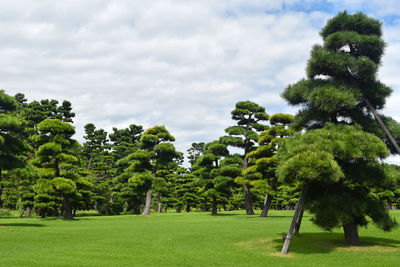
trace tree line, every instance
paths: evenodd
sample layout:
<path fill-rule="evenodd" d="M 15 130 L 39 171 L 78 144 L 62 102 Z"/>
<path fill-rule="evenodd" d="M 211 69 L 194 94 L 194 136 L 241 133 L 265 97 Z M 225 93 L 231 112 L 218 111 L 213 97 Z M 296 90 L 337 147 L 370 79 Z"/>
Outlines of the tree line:
<path fill-rule="evenodd" d="M 346 244 L 360 245 L 357 229 L 371 221 L 384 230 L 391 230 L 396 224 L 386 210 L 400 207 L 400 167 L 382 162 L 391 153 L 399 153 L 397 144 L 400 139 L 400 124 L 393 119 L 380 113 L 392 90 L 376 79 L 384 49 L 380 22 L 361 13 L 350 15 L 345 11 L 330 20 L 321 32 L 324 44 L 313 46 L 307 66 L 307 77 L 287 87 L 281 95 L 290 105 L 301 107 L 296 116 L 281 113 L 268 115 L 265 108 L 251 101 L 239 101 L 231 112 L 233 122 L 217 140 L 193 143 L 187 151 L 190 168 L 183 167 L 183 153 L 176 150 L 174 144 L 175 139 L 165 126 L 156 126 L 146 129 L 135 123 L 124 129 L 113 128 L 110 134 L 91 123 L 85 125 L 85 143 L 79 144 L 73 137 L 75 129 L 71 124 L 75 116 L 69 101 L 44 100 L 28 102 L 23 93 L 11 96 L 0 90 L 0 163 L 1 207 L 20 210 L 30 216 L 33 209 L 40 216 L 63 216 L 69 220 L 80 210 L 96 209 L 102 215 L 130 214 L 149 214 L 152 209 L 158 212 L 204 210 L 216 215 L 220 209 L 229 210 L 244 209 L 248 215 L 253 215 L 256 208 L 262 210 L 261 216 L 266 217 L 270 209 L 297 209 L 286 239 L 289 243 L 294 228 L 298 234 L 304 209 L 310 211 L 314 223 L 327 230 L 343 226 Z"/>

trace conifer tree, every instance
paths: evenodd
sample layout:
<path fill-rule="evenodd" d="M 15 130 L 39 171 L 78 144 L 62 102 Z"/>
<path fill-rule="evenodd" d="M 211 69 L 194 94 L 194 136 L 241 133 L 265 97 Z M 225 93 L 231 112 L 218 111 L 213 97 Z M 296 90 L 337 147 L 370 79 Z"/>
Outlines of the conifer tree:
<path fill-rule="evenodd" d="M 45 213 L 57 208 L 57 199 L 61 199 L 64 219 L 72 219 L 72 211 L 71 200 L 75 195 L 77 191 L 77 180 L 82 178 L 76 175 L 73 171 L 69 170 L 69 166 L 78 163 L 78 159 L 75 155 L 71 154 L 74 146 L 77 142 L 71 138 L 75 131 L 74 126 L 56 119 L 45 119 L 36 126 L 40 134 L 31 137 L 39 145 L 34 162 L 42 171 L 43 177 L 38 180 L 34 188 L 37 194 L 35 198 L 35 206 L 41 210 L 41 216 L 43 217 L 47 214 Z"/>
<path fill-rule="evenodd" d="M 258 141 L 259 145 L 256 150 L 250 152 L 245 156 L 248 158 L 255 161 L 255 164 L 244 170 L 244 176 L 247 179 L 252 181 L 251 183 L 255 188 L 264 193 L 265 197 L 264 204 L 261 215 L 261 217 L 266 217 L 268 213 L 273 197 L 276 193 L 277 187 L 277 178 L 275 173 L 277 165 L 276 153 L 280 145 L 284 140 L 286 138 L 294 134 L 294 130 L 288 127 L 292 122 L 294 117 L 289 114 L 278 113 L 271 116 L 269 119 L 271 126 L 268 130 L 262 132 Z"/>
<path fill-rule="evenodd" d="M 328 21 L 320 33 L 324 41 L 323 45 L 314 45 L 307 66 L 307 78 L 287 87 L 282 96 L 292 105 L 299 105 L 303 107 L 296 116 L 293 125 L 296 129 L 303 127 L 309 129 L 322 127 L 326 122 L 353 124 L 360 124 L 365 131 L 375 134 L 385 142 L 392 152 L 400 153 L 395 147 L 400 140 L 400 125 L 390 117 L 379 115 L 378 111 L 383 109 L 387 98 L 391 94 L 392 90 L 377 79 L 377 72 L 381 62 L 385 44 L 382 39 L 381 22 L 369 17 L 362 13 L 356 13 L 351 15 L 344 11 Z M 373 115 L 382 119 L 388 131 L 381 128 Z M 396 140 L 390 140 L 390 131 Z"/>
<path fill-rule="evenodd" d="M 269 120 L 264 108 L 253 102 L 249 101 L 242 101 L 237 103 L 236 104 L 235 109 L 231 112 L 233 120 L 237 121 L 237 125 L 226 128 L 225 131 L 228 135 L 220 138 L 221 142 L 227 145 L 243 149 L 243 168 L 244 170 L 248 168 L 249 164 L 248 158 L 245 158 L 247 154 L 255 149 L 255 144 L 258 140 L 259 136 L 259 132 L 266 130 L 269 127 L 260 122 Z M 243 190 L 246 213 L 250 216 L 254 214 L 252 202 L 251 191 L 250 192 L 251 181 L 244 177 L 240 177 L 235 181 L 243 186 Z"/>
<path fill-rule="evenodd" d="M 280 181 L 285 183 L 302 182 L 302 191 L 288 236 L 290 243 L 290 237 L 302 204 L 313 214 L 313 222 L 325 229 L 329 230 L 333 228 L 343 226 L 346 244 L 351 245 L 360 245 L 357 226 L 366 226 L 368 222 L 367 215 L 380 228 L 386 231 L 392 228 L 396 224 L 385 209 L 381 201 L 372 194 L 373 190 L 386 182 L 389 178 L 384 166 L 380 162 L 380 158 L 384 158 L 389 154 L 385 145 L 378 137 L 363 131 L 360 127 L 328 124 L 324 128 L 309 131 L 303 135 L 298 134 L 293 138 L 284 143 L 278 151 L 278 166 L 277 173 Z"/>
<path fill-rule="evenodd" d="M 144 210 L 141 215 L 146 215 L 150 214 L 151 205 L 152 199 L 153 183 L 156 178 L 158 180 L 157 173 L 162 170 L 168 170 L 176 168 L 178 164 L 177 164 L 176 160 L 182 157 L 182 153 L 176 151 L 174 146 L 171 142 L 175 141 L 175 139 L 164 126 L 156 126 L 146 130 L 141 136 L 139 147 L 135 152 L 128 156 L 132 161 L 132 163 L 125 171 L 133 172 L 133 176 L 127 181 L 135 187 L 144 188 L 146 192 L 146 198 Z"/>
<path fill-rule="evenodd" d="M 24 167 L 26 159 L 25 154 L 32 149 L 28 144 L 25 138 L 26 121 L 21 117 L 18 111 L 19 107 L 19 103 L 12 97 L 8 95 L 2 90 L 0 90 L 0 183 L 2 180 L 2 175 L 4 170 L 11 170 L 11 169 Z M 1 196 L 2 189 L 0 185 L 0 196 Z M 0 199 L 0 208 L 2 204 Z"/>

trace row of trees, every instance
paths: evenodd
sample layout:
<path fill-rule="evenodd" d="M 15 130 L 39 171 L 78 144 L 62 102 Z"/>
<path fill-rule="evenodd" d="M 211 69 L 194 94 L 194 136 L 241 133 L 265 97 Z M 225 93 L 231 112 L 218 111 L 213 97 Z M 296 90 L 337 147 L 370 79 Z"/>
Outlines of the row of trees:
<path fill-rule="evenodd" d="M 32 209 L 43 217 L 50 215 L 61 216 L 72 219 L 77 210 L 96 209 L 102 214 L 110 215 L 122 213 L 149 214 L 152 207 L 159 212 L 171 208 L 189 211 L 193 209 L 210 210 L 216 215 L 218 209 L 234 209 L 245 208 L 248 214 L 254 214 L 253 206 L 265 209 L 263 216 L 267 215 L 268 208 L 272 205 L 276 208 L 293 208 L 297 198 L 295 188 L 277 183 L 274 173 L 276 165 L 275 153 L 281 140 L 295 132 L 288 128 L 293 119 L 292 115 L 283 114 L 267 115 L 264 108 L 255 103 L 248 101 L 239 102 L 231 114 L 237 125 L 226 128 L 226 135 L 209 143 L 195 143 L 188 149 L 190 168 L 182 168 L 183 154 L 175 150 L 173 143 L 175 139 L 164 126 L 157 126 L 144 130 L 142 126 L 132 125 L 125 129 L 114 128 L 110 134 L 91 123 L 85 125 L 85 142 L 80 144 L 72 138 L 76 130 L 71 124 L 75 115 L 72 111 L 70 102 L 65 101 L 60 105 L 55 99 L 28 102 L 22 93 L 11 97 L 2 90 L 0 103 L 2 120 L 1 129 L 4 140 L 1 144 L 2 153 L 1 202 L 1 207 L 21 210 L 21 215 L 31 216 Z M 231 154 L 228 147 L 235 147 L 242 150 L 241 154 Z M 265 124 L 270 120 L 270 125 Z"/>
<path fill-rule="evenodd" d="M 296 116 L 285 114 L 268 115 L 263 107 L 251 101 L 239 101 L 231 113 L 235 124 L 225 129 L 226 135 L 208 143 L 195 143 L 188 149 L 190 168 L 182 168 L 183 154 L 174 148 L 175 139 L 164 126 L 157 126 L 144 130 L 140 125 L 131 125 L 125 129 L 114 128 L 110 134 L 90 123 L 85 126 L 85 142 L 81 145 L 72 138 L 76 130 L 71 124 L 75 115 L 68 100 L 59 105 L 56 99 L 28 102 L 22 93 L 12 97 L 0 91 L 0 158 L 1 206 L 15 208 L 19 206 L 29 217 L 32 209 L 43 217 L 50 215 L 62 215 L 70 220 L 78 209 L 96 209 L 102 214 L 119 214 L 123 212 L 148 215 L 152 207 L 159 212 L 173 207 L 176 211 L 196 209 L 210 210 L 213 215 L 220 209 L 245 209 L 248 215 L 253 215 L 255 206 L 262 209 L 261 216 L 267 216 L 270 207 L 291 209 L 298 202 L 283 252 L 287 251 L 293 229 L 300 226 L 303 209 L 311 211 L 313 222 L 327 230 L 342 226 L 347 244 L 359 245 L 357 226 L 366 226 L 370 219 L 384 230 L 390 230 L 396 224 L 384 208 L 400 206 L 399 167 L 382 163 L 382 159 L 393 153 L 399 153 L 400 125 L 391 118 L 379 114 L 392 90 L 377 80 L 376 75 L 384 49 L 380 22 L 360 13 L 352 15 L 343 12 L 328 22 L 321 32 L 324 43 L 313 47 L 307 67 L 307 78 L 287 87 L 282 95 L 289 104 L 302 107 Z M 238 153 L 231 153 L 229 147 L 234 147 Z"/>

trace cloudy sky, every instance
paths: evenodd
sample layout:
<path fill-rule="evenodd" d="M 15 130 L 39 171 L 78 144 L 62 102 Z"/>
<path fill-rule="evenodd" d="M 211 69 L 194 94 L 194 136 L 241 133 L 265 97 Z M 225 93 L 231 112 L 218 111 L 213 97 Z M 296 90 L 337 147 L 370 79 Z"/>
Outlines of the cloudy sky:
<path fill-rule="evenodd" d="M 29 101 L 44 99 L 70 100 L 76 115 L 74 124 L 77 130 L 76 138 L 83 143 L 83 126 L 90 122 L 111 132 L 112 127 L 124 128 L 131 124 L 139 124 L 146 128 L 156 125 L 165 125 L 176 138 L 176 146 L 181 151 L 186 151 L 192 142 L 211 141 L 224 134 L 224 128 L 232 124 L 230 113 L 237 101 L 250 100 L 264 106 L 269 114 L 280 112 L 294 113 L 296 109 L 290 107 L 279 97 L 286 86 L 304 77 L 306 63 L 313 44 L 322 43 L 319 32 L 328 19 L 345 9 L 351 12 L 361 11 L 383 22 L 384 37 L 387 46 L 379 76 L 382 81 L 393 88 L 394 92 L 388 102 L 385 112 L 400 122 L 400 0 L 325 0 L 321 1 L 305 0 L 199 0 L 195 1 L 169 0 L 136 1 L 132 0 L 97 0 L 41 1 L 0 1 L 0 86 L 10 95 L 20 92 L 25 94 Z"/>

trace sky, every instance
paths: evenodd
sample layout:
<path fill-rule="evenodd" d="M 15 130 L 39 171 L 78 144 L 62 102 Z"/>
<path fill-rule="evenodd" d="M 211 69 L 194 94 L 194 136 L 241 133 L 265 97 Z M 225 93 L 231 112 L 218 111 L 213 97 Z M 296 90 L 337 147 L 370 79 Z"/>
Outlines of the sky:
<path fill-rule="evenodd" d="M 268 114 L 281 112 L 295 114 L 297 107 L 291 107 L 279 96 L 287 86 L 305 77 L 305 67 L 313 45 L 322 43 L 319 32 L 327 20 L 345 9 L 350 13 L 360 11 L 383 22 L 384 39 L 387 45 L 378 77 L 384 83 L 393 89 L 392 96 L 388 99 L 384 113 L 400 121 L 400 0 L 325 0 L 321 1 L 307 0 L 200 0 L 196 1 L 168 0 L 139 1 L 133 0 L 76 0 L 62 1 L 40 0 L 0 1 L 0 87 L 8 94 L 24 93 L 28 101 L 46 99 L 69 100 L 75 113 L 74 124 L 77 132 L 75 138 L 84 143 L 84 124 L 93 123 L 111 133 L 113 127 L 125 128 L 132 124 L 141 125 L 145 128 L 164 124 L 176 139 L 175 146 L 184 153 L 195 142 L 208 142 L 223 136 L 225 128 L 235 123 L 231 118 L 230 113 L 238 101 L 250 100 L 264 106 Z M 391 161 L 400 164 L 400 157 L 391 157 Z"/>

